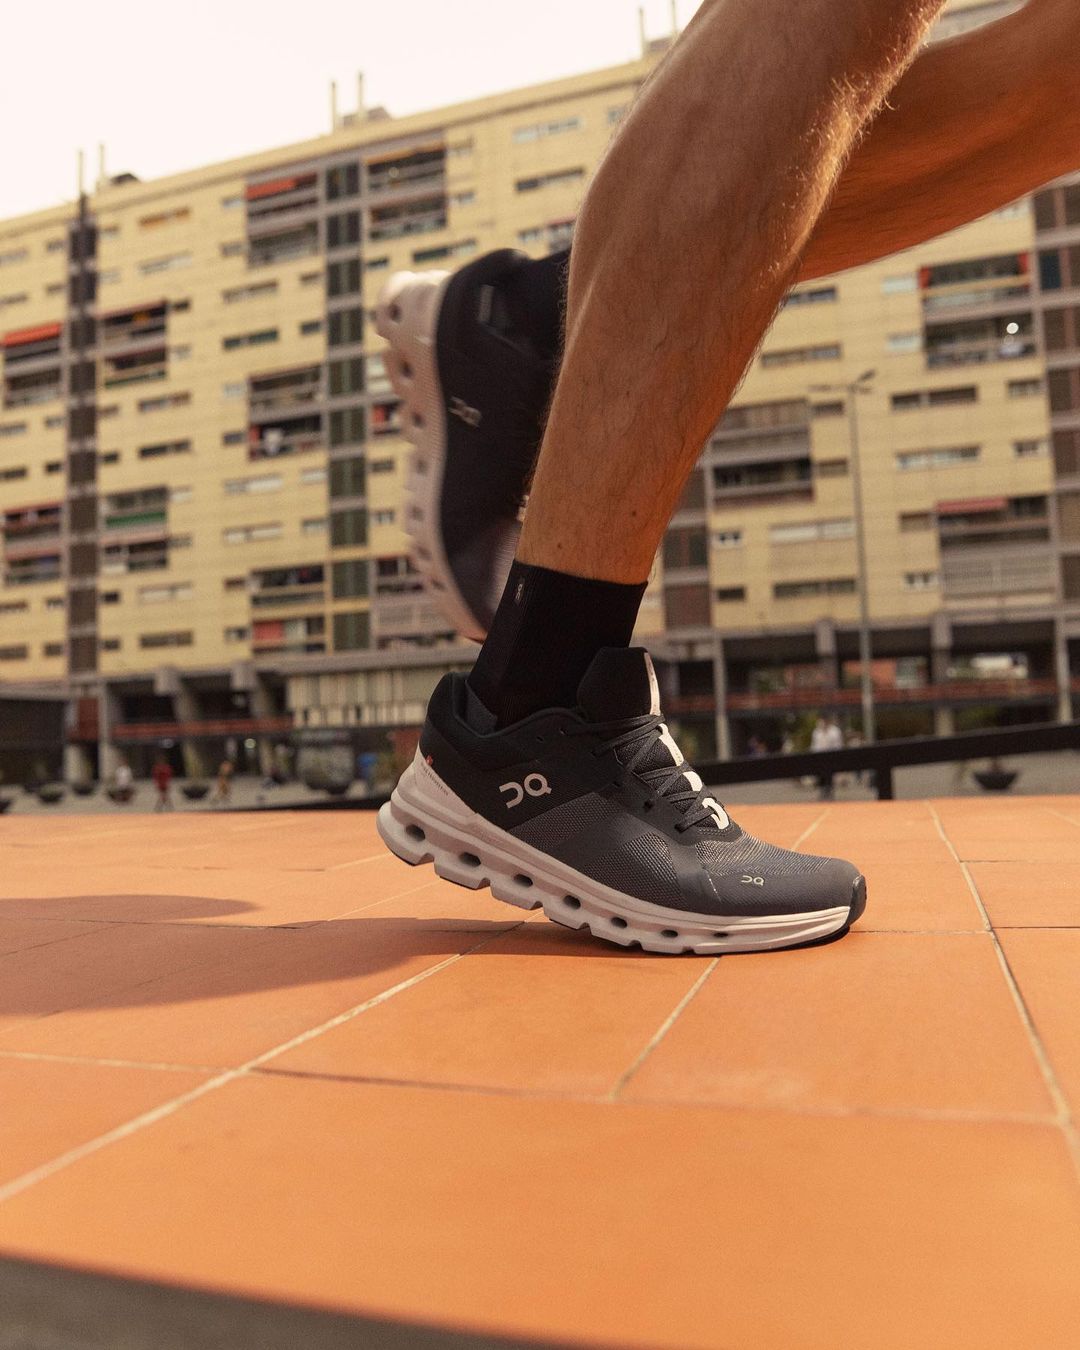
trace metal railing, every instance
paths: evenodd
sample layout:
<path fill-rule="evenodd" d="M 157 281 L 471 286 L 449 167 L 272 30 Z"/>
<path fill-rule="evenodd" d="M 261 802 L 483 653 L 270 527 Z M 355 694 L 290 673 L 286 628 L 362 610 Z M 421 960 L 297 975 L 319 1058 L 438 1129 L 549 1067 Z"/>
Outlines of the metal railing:
<path fill-rule="evenodd" d="M 902 767 L 979 760 L 1067 750 L 1080 750 L 1080 721 L 1062 723 L 1038 724 L 940 737 L 924 737 L 880 742 L 876 744 L 835 750 L 779 754 L 695 765 L 698 773 L 709 787 L 810 777 L 823 778 L 839 773 L 873 772 L 878 800 L 894 799 L 894 770 Z M 1080 785 L 1080 765 L 1076 776 Z"/>

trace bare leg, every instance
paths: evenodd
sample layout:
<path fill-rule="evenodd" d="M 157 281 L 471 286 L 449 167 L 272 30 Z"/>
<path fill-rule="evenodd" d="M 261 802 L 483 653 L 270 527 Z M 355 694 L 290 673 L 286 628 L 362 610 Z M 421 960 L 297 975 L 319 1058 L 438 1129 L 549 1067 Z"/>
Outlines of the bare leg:
<path fill-rule="evenodd" d="M 642 582 L 686 477 L 799 266 L 802 253 L 856 140 L 903 71 L 945 0 L 707 0 L 671 56 L 646 87 L 597 174 L 582 211 L 571 264 L 565 356 L 538 465 L 519 553 L 521 562 L 583 577 L 633 584 Z"/>
<path fill-rule="evenodd" d="M 1080 5 L 1074 0 L 1031 0 L 1022 10 L 977 30 L 934 45 L 923 51 L 889 94 L 887 104 L 853 153 L 803 255 L 798 274 L 804 280 L 833 273 L 906 249 L 985 214 L 1076 168 L 1080 161 Z"/>

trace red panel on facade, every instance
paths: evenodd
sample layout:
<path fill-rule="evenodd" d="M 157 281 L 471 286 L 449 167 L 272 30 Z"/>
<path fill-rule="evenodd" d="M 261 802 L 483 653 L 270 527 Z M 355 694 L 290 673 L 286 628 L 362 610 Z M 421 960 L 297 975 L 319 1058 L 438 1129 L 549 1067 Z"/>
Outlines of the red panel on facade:
<path fill-rule="evenodd" d="M 1008 499 L 1004 497 L 994 497 L 992 498 L 961 499 L 937 503 L 936 511 L 938 515 L 963 515 L 989 513 L 1004 510 L 1008 504 Z"/>
<path fill-rule="evenodd" d="M 55 323 L 18 330 L 14 330 L 5 334 L 2 340 L 2 346 L 7 347 L 26 344 L 59 336 L 62 328 L 61 324 Z"/>
<path fill-rule="evenodd" d="M 298 176 L 288 177 L 248 186 L 245 191 L 246 200 L 251 201 L 285 193 L 296 189 L 313 184 L 315 180 L 315 174 L 307 174 Z"/>

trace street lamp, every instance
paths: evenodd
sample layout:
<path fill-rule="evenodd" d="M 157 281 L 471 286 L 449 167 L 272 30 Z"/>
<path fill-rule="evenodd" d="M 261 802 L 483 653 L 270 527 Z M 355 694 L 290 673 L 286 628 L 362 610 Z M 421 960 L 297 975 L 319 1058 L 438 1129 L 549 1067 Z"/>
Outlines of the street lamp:
<path fill-rule="evenodd" d="M 810 385 L 811 392 L 845 393 L 848 398 L 848 407 L 853 505 L 857 560 L 857 585 L 859 604 L 859 639 L 861 696 L 864 740 L 868 743 L 876 741 L 876 726 L 871 665 L 872 652 L 868 592 L 868 571 L 866 553 L 857 402 L 858 396 L 871 392 L 871 383 L 877 373 L 874 368 L 863 372 L 856 380 L 846 384 Z"/>

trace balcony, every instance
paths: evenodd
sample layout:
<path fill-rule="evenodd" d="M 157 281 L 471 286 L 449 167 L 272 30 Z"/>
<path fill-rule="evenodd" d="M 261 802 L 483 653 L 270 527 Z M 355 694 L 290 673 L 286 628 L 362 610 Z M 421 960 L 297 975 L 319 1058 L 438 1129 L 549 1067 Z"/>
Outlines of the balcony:
<path fill-rule="evenodd" d="M 167 305 L 162 302 L 155 305 L 126 310 L 104 316 L 100 326 L 101 343 L 104 349 L 151 347 L 157 350 L 162 349 L 167 329 Z"/>
<path fill-rule="evenodd" d="M 251 439 L 248 446 L 248 461 L 258 461 L 311 452 L 325 448 L 325 443 L 320 433 L 313 433 L 288 437 L 278 432 Z"/>
<path fill-rule="evenodd" d="M 322 366 L 316 365 L 293 370 L 251 377 L 249 383 L 249 409 L 252 421 L 264 421 L 291 409 L 302 408 L 321 399 L 323 393 L 322 384 Z"/>
<path fill-rule="evenodd" d="M 61 398 L 63 390 L 61 370 L 57 367 L 44 371 L 15 375 L 7 374 L 4 383 L 3 404 L 6 409 L 13 409 L 34 406 Z"/>
<path fill-rule="evenodd" d="M 445 148 L 427 150 L 365 164 L 368 193 L 373 195 L 388 193 L 399 194 L 441 186 L 445 179 Z"/>
<path fill-rule="evenodd" d="M 245 192 L 249 232 L 266 222 L 276 226 L 278 217 L 295 212 L 314 209 L 318 202 L 317 178 L 313 172 L 249 185 Z"/>
<path fill-rule="evenodd" d="M 111 356 L 106 355 L 103 362 L 102 375 L 103 388 L 109 389 L 164 379 L 168 373 L 168 356 L 166 347 L 158 345 L 145 349 Z"/>
<path fill-rule="evenodd" d="M 1037 593 L 1054 593 L 1056 586 L 1056 562 L 1049 546 L 1014 546 L 1010 547 L 988 548 L 950 548 L 942 551 L 940 570 L 942 592 L 946 600 L 1022 596 Z"/>
<path fill-rule="evenodd" d="M 372 208 L 369 216 L 368 237 L 372 242 L 391 240 L 411 235 L 432 232 L 446 227 L 447 221 L 446 197 L 440 196 L 407 203 Z"/>
<path fill-rule="evenodd" d="M 314 221 L 300 226 L 253 237 L 249 243 L 247 261 L 250 268 L 279 264 L 312 256 L 318 252 L 318 228 Z"/>

